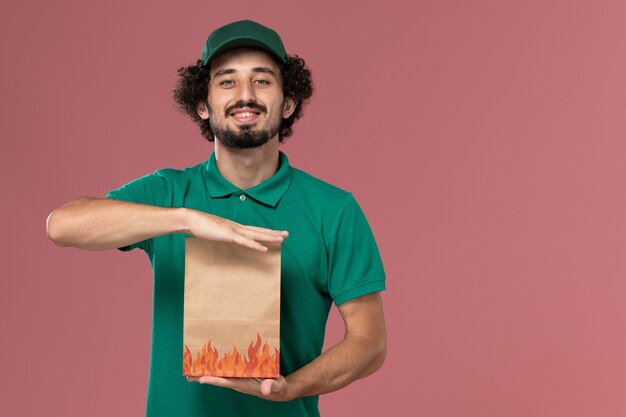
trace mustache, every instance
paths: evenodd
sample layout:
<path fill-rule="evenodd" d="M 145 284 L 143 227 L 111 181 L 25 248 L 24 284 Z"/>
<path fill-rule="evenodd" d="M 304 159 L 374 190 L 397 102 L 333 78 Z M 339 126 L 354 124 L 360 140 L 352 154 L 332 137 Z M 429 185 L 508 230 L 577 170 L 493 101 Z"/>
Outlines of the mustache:
<path fill-rule="evenodd" d="M 267 108 L 264 106 L 255 102 L 246 102 L 240 101 L 225 109 L 225 116 L 228 117 L 232 111 L 236 109 L 241 108 L 247 107 L 247 108 L 259 110 L 261 112 L 266 112 Z"/>

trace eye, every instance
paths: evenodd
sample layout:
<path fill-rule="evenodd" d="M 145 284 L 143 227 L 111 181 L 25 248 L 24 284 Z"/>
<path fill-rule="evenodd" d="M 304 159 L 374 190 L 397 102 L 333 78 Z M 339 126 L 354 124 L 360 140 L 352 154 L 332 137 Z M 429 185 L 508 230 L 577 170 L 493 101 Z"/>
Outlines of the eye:
<path fill-rule="evenodd" d="M 219 84 L 220 86 L 229 87 L 235 84 L 233 80 L 226 79 L 219 82 Z"/>
<path fill-rule="evenodd" d="M 267 80 L 262 79 L 258 79 L 253 82 L 259 85 L 268 85 L 271 83 Z"/>

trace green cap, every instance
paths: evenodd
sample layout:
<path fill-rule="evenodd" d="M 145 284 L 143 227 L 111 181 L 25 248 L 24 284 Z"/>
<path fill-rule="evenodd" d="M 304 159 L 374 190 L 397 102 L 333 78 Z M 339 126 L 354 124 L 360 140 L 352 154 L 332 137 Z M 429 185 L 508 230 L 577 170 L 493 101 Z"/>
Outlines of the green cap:
<path fill-rule="evenodd" d="M 240 47 L 253 47 L 262 49 L 272 54 L 282 62 L 286 64 L 286 58 L 287 54 L 279 35 L 272 29 L 250 20 L 244 20 L 228 24 L 217 29 L 210 34 L 205 44 L 201 57 L 204 65 L 208 65 L 211 60 L 219 54 L 227 50 Z"/>

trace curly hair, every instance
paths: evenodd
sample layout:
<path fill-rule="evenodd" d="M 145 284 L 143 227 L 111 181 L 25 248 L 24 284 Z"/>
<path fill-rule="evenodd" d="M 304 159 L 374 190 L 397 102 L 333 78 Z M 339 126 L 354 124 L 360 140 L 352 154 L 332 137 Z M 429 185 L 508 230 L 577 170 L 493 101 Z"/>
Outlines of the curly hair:
<path fill-rule="evenodd" d="M 178 79 L 172 94 L 178 110 L 190 116 L 192 120 L 198 124 L 202 135 L 209 141 L 214 141 L 214 136 L 208 119 L 203 119 L 196 113 L 196 106 L 198 102 L 206 102 L 208 94 L 208 86 L 210 77 L 209 68 L 203 64 L 202 60 L 197 60 L 197 64 L 177 69 Z M 296 106 L 294 112 L 287 118 L 282 120 L 279 131 L 279 142 L 283 142 L 285 138 L 291 136 L 294 122 L 302 116 L 303 106 L 313 94 L 313 88 L 311 74 L 303 59 L 298 56 L 287 56 L 287 63 L 278 62 L 282 79 L 283 96 L 294 99 Z"/>

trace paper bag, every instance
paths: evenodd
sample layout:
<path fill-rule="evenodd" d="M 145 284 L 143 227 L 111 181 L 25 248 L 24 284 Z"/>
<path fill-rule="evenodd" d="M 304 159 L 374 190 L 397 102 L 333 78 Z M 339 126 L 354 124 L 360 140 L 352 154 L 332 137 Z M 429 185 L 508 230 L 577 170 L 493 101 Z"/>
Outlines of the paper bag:
<path fill-rule="evenodd" d="M 279 366 L 280 294 L 280 244 L 271 244 L 267 252 L 261 252 L 232 243 L 211 241 L 192 237 L 186 237 L 185 264 L 183 376 L 207 376 L 277 378 L 280 372 Z"/>

